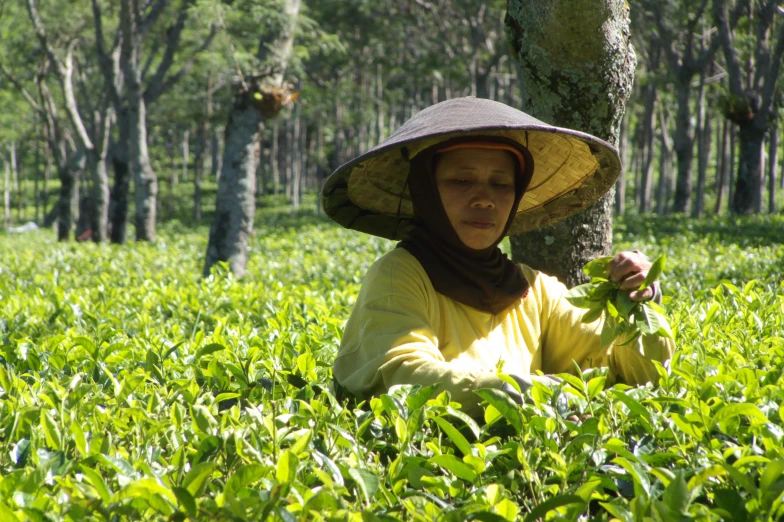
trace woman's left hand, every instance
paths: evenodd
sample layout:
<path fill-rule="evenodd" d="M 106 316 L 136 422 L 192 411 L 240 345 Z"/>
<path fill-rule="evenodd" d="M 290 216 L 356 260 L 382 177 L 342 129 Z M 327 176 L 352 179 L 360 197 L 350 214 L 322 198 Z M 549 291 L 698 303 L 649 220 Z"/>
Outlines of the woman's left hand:
<path fill-rule="evenodd" d="M 641 291 L 636 290 L 644 281 L 652 264 L 645 255 L 637 251 L 625 251 L 617 254 L 607 265 L 607 270 L 608 278 L 614 282 L 621 282 L 620 289 L 625 290 L 632 290 L 629 295 L 631 301 L 645 301 L 653 299 L 655 294 L 655 290 L 653 286 L 649 286 L 645 290 Z"/>

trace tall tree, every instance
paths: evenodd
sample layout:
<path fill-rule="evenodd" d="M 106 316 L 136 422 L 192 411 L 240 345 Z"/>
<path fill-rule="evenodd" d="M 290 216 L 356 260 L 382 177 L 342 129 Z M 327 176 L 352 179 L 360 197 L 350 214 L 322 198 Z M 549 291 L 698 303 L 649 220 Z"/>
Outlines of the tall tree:
<path fill-rule="evenodd" d="M 93 227 L 93 239 L 98 242 L 105 241 L 108 237 L 108 220 L 109 186 L 106 166 L 109 134 L 112 116 L 112 106 L 110 101 L 102 99 L 100 107 L 93 111 L 87 111 L 87 118 L 83 118 L 78 106 L 74 86 L 74 49 L 79 39 L 73 38 L 68 42 L 64 60 L 59 58 L 50 42 L 37 8 L 35 0 L 27 0 L 27 9 L 41 47 L 60 83 L 66 111 L 80 146 L 85 151 L 88 169 L 91 174 L 93 185 L 93 203 L 94 215 L 91 220 Z M 85 120 L 92 125 L 85 125 Z"/>
<path fill-rule="evenodd" d="M 137 240 L 155 239 L 155 195 L 157 191 L 157 178 L 150 164 L 147 137 L 147 109 L 190 73 L 198 56 L 209 48 L 218 31 L 218 24 L 210 24 L 207 34 L 190 37 L 194 41 L 190 46 L 183 43 L 190 12 L 195 8 L 196 0 L 182 0 L 172 15 L 168 16 L 171 0 L 140 2 L 136 0 L 123 0 L 120 5 L 119 27 L 114 35 L 114 46 L 121 44 L 118 68 L 111 67 L 114 53 L 108 52 L 104 43 L 104 16 L 100 0 L 92 0 L 93 15 L 96 37 L 96 51 L 103 76 L 106 94 L 113 104 L 116 113 L 118 136 L 110 148 L 115 177 L 111 198 L 113 203 L 111 239 L 113 243 L 124 243 L 127 238 L 130 180 L 135 177 L 137 214 L 135 219 Z M 154 42 L 145 49 L 144 42 Z"/>
<path fill-rule="evenodd" d="M 301 5 L 299 0 L 282 0 L 278 17 L 274 22 L 274 36 L 266 35 L 259 43 L 257 57 L 260 64 L 269 69 L 240 79 L 240 84 L 235 86 L 234 100 L 225 130 L 225 149 L 216 202 L 216 209 L 211 227 L 204 268 L 204 276 L 209 275 L 212 266 L 219 261 L 228 261 L 232 272 L 239 277 L 244 274 L 247 261 L 248 241 L 252 230 L 255 211 L 255 189 L 257 164 L 259 160 L 259 133 L 262 122 L 268 118 L 274 118 L 281 109 L 292 97 L 283 79 L 292 53 L 295 31 Z"/>
<path fill-rule="evenodd" d="M 704 16 L 709 0 L 700 0 L 696 2 L 678 2 L 664 3 L 653 0 L 644 0 L 641 5 L 645 8 L 645 14 L 654 21 L 666 60 L 675 85 L 677 105 L 673 143 L 677 159 L 677 172 L 675 193 L 672 210 L 676 212 L 689 212 L 691 205 L 693 178 L 692 174 L 695 143 L 695 133 L 691 105 L 694 100 L 692 83 L 695 76 L 703 73 L 707 69 L 719 47 L 718 37 L 705 43 L 704 36 L 707 32 L 699 25 L 705 23 Z M 734 27 L 741 13 L 737 8 L 731 15 L 730 25 Z M 696 112 L 701 111 L 702 95 L 697 95 L 696 100 Z"/>
<path fill-rule="evenodd" d="M 727 0 L 713 0 L 713 13 L 729 79 L 729 90 L 724 109 L 726 117 L 738 125 L 739 152 L 736 183 L 730 209 L 736 213 L 746 213 L 761 212 L 763 199 L 763 182 L 762 159 L 764 137 L 771 127 L 776 95 L 776 86 L 780 76 L 784 51 L 784 22 L 779 11 L 782 7 L 780 0 L 737 0 L 737 4 L 748 10 L 753 45 L 747 59 L 742 62 L 737 42 L 738 38 L 731 30 L 729 7 L 732 2 Z"/>
<path fill-rule="evenodd" d="M 130 165 L 135 187 L 135 201 L 136 213 L 135 217 L 136 239 L 144 241 L 156 241 L 156 210 L 158 186 L 157 177 L 151 166 L 148 149 L 146 105 L 144 100 L 142 82 L 141 45 L 140 4 L 138 0 L 121 0 L 120 23 L 122 35 L 122 68 L 127 91 L 129 136 Z"/>
<path fill-rule="evenodd" d="M 630 40 L 628 6 L 623 0 L 555 0 L 548 2 L 533 0 L 510 0 L 506 21 L 514 50 L 522 72 L 524 97 L 523 110 L 548 123 L 584 131 L 617 145 L 622 117 L 632 88 L 636 59 Z M 585 279 L 581 268 L 588 260 L 608 253 L 612 245 L 612 206 L 614 195 L 612 190 L 589 209 L 557 224 L 511 238 L 513 259 L 554 275 L 570 287 Z"/>

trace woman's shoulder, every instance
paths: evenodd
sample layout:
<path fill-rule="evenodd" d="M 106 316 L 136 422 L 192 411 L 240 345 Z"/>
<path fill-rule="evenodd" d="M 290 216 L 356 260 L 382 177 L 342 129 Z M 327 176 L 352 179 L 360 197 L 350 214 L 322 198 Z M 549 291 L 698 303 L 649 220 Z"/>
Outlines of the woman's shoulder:
<path fill-rule="evenodd" d="M 395 248 L 375 261 L 368 270 L 363 281 L 361 293 L 366 301 L 380 297 L 389 296 L 414 297 L 425 297 L 432 289 L 432 284 L 423 267 L 413 255 L 403 248 Z"/>
<path fill-rule="evenodd" d="M 525 264 L 519 263 L 518 265 L 522 271 L 524 276 L 529 283 L 532 291 L 539 295 L 549 298 L 558 297 L 568 289 L 555 277 L 547 274 L 539 270 L 534 269 Z"/>

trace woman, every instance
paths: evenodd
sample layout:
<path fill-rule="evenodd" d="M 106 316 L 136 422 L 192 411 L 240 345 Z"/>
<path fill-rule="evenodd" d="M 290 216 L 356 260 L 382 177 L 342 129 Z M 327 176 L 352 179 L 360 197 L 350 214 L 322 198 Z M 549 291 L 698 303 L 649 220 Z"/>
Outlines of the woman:
<path fill-rule="evenodd" d="M 506 105 L 483 99 L 459 98 L 437 104 L 416 114 L 382 144 L 338 169 L 325 183 L 322 196 L 326 213 L 340 225 L 402 242 L 370 267 L 345 330 L 333 371 L 336 380 L 352 393 L 362 397 L 382 393 L 394 384 L 439 384 L 472 416 L 481 412 L 475 389 L 502 388 L 520 402 L 521 397 L 496 374 L 499 366 L 525 388 L 536 370 L 551 374 L 573 371 L 575 362 L 582 368 L 609 366 L 608 381 L 635 385 L 658 379 L 653 361 L 666 362 L 673 352 L 672 342 L 655 336 L 643 336 L 637 344 L 600 348 L 601 319 L 585 325 L 580 321 L 585 311 L 574 307 L 563 298 L 567 290 L 559 281 L 524 265 L 514 265 L 497 247 L 505 235 L 551 224 L 590 205 L 613 185 L 621 169 L 617 151 L 603 141 L 579 132 L 552 127 Z M 609 263 L 609 276 L 630 291 L 640 287 L 651 264 L 637 252 L 623 252 Z M 631 292 L 630 297 L 637 301 L 655 298 L 655 289 Z"/>

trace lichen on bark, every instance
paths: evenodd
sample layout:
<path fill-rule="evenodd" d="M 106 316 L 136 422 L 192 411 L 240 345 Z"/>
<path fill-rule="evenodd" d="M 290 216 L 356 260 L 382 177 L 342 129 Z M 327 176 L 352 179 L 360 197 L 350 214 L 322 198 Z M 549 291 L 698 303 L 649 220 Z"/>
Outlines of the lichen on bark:
<path fill-rule="evenodd" d="M 625 106 L 632 89 L 636 59 L 630 40 L 628 6 L 623 0 L 555 0 L 544 2 L 533 0 L 509 0 L 506 22 L 508 36 L 521 71 L 523 110 L 548 123 L 589 133 L 617 146 Z M 596 204 L 580 214 L 549 227 L 510 238 L 514 259 L 556 276 L 569 286 L 583 281 L 581 268 L 588 260 L 608 253 L 612 245 L 612 190 Z"/>

